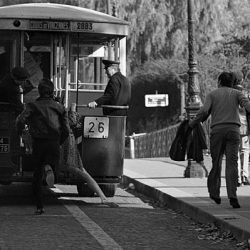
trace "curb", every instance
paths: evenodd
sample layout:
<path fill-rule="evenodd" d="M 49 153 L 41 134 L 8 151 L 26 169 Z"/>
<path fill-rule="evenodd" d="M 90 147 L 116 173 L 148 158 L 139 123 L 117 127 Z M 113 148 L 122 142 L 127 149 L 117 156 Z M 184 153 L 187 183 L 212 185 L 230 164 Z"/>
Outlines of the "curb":
<path fill-rule="evenodd" d="M 227 232 L 228 231 L 232 233 L 237 240 L 242 241 L 250 239 L 250 231 L 245 229 L 250 228 L 250 221 L 249 223 L 249 227 L 246 227 L 245 219 L 237 215 L 230 217 L 226 215 L 222 216 L 219 218 L 210 213 L 204 209 L 202 209 L 182 200 L 165 193 L 150 186 L 142 183 L 137 180 L 127 176 L 123 175 L 122 183 L 126 186 L 133 182 L 136 191 L 145 195 L 155 200 L 159 201 L 162 206 L 166 206 L 173 210 L 181 212 L 188 216 L 198 223 L 208 224 L 213 224 L 222 230 Z M 194 199 L 199 199 L 198 197 Z"/>

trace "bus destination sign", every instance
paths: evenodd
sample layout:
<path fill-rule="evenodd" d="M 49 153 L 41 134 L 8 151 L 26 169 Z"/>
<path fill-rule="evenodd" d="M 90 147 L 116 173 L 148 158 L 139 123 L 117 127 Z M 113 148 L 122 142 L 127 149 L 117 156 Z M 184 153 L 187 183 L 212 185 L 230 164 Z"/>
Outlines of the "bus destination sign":
<path fill-rule="evenodd" d="M 68 21 L 30 21 L 29 23 L 30 29 L 48 30 L 70 30 L 70 22 Z"/>
<path fill-rule="evenodd" d="M 39 30 L 54 30 L 71 31 L 69 30 L 78 31 L 92 31 L 93 29 L 93 23 L 91 22 L 78 22 L 62 21 L 58 21 L 34 20 L 30 20 L 29 23 L 29 27 L 30 29 Z"/>

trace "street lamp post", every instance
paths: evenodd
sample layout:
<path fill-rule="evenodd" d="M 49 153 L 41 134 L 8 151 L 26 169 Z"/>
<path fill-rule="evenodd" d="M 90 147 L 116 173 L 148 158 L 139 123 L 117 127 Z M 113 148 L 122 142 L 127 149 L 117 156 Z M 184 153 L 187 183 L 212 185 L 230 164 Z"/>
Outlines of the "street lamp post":
<path fill-rule="evenodd" d="M 194 117 L 201 106 L 201 100 L 199 94 L 200 92 L 199 87 L 198 76 L 197 63 L 195 57 L 195 48 L 194 43 L 195 45 L 194 34 L 194 18 L 193 13 L 194 9 L 193 0 L 187 0 L 188 25 L 188 44 L 189 58 L 188 62 L 189 68 L 188 73 L 189 77 L 188 84 L 188 97 L 186 105 L 187 116 L 189 120 Z M 188 165 L 184 172 L 184 177 L 204 177 L 205 173 L 203 162 L 198 163 L 192 160 L 193 159 L 188 159 Z"/>

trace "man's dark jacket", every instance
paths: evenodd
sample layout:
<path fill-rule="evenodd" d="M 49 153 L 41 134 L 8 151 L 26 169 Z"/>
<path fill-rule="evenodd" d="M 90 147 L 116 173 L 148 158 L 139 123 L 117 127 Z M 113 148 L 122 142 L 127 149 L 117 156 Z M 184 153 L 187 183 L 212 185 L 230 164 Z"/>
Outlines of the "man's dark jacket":
<path fill-rule="evenodd" d="M 94 101 L 96 102 L 98 106 L 105 105 L 111 105 L 124 106 L 129 105 L 131 97 L 131 86 L 127 78 L 124 76 L 119 72 L 118 72 L 113 75 L 110 78 L 103 95 L 103 96 Z M 103 109 L 103 113 L 104 115 L 125 116 L 127 115 L 127 110 L 120 109 L 104 108 Z"/>
<path fill-rule="evenodd" d="M 196 125 L 193 129 L 189 126 L 189 122 L 188 120 L 184 120 L 180 125 L 178 129 L 174 140 L 171 146 L 169 153 L 169 155 L 172 160 L 179 161 L 184 161 L 185 159 L 186 153 L 187 155 L 187 159 L 191 159 L 195 161 L 200 162 L 204 160 L 203 155 L 203 149 L 207 149 L 206 139 L 204 131 L 200 123 Z"/>
<path fill-rule="evenodd" d="M 69 135 L 69 126 L 67 113 L 63 105 L 55 101 L 49 97 L 40 97 L 34 102 L 28 103 L 24 111 L 17 117 L 16 124 L 19 132 L 21 131 L 24 125 L 24 124 L 28 124 L 30 133 L 33 139 L 37 139 L 60 140 L 61 145 Z"/>

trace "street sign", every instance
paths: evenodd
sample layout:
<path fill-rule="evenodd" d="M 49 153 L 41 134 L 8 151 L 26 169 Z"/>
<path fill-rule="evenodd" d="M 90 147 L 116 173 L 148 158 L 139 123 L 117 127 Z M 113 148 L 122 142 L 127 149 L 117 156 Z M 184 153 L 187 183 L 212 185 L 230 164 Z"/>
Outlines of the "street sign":
<path fill-rule="evenodd" d="M 163 107 L 168 106 L 168 94 L 152 94 L 150 95 L 145 95 L 145 106 L 148 107 Z"/>

